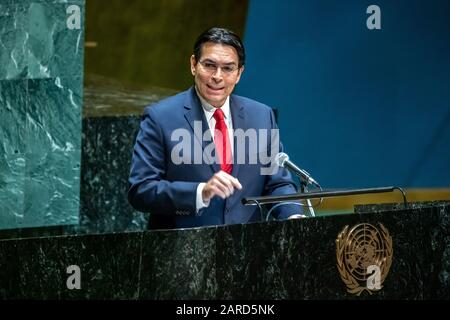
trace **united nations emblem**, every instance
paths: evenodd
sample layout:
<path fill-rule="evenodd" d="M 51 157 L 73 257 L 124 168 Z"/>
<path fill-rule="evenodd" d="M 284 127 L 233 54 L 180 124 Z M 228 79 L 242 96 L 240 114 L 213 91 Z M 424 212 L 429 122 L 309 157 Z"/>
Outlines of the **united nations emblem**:
<path fill-rule="evenodd" d="M 367 223 L 363 223 L 355 226 L 350 230 L 348 225 L 340 232 L 336 240 L 336 249 L 337 265 L 341 278 L 347 287 L 349 293 L 360 295 L 364 291 L 371 293 L 380 290 L 385 279 L 388 273 L 392 262 L 393 250 L 392 239 L 387 229 L 379 222 L 379 229 L 372 225 Z"/>

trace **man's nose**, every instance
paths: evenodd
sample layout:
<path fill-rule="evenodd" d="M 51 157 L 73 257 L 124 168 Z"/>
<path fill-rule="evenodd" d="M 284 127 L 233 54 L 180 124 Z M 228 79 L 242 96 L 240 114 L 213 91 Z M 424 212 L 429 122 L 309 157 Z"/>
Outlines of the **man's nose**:
<path fill-rule="evenodd" d="M 223 72 L 221 68 L 222 67 L 217 67 L 212 76 L 213 76 L 213 79 L 218 82 L 222 80 L 223 78 Z"/>

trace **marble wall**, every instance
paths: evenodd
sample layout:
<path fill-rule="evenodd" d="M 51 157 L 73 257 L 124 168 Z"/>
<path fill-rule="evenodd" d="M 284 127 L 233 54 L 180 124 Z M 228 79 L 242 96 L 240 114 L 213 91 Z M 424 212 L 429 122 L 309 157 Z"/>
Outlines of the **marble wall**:
<path fill-rule="evenodd" d="M 125 84 L 106 77 L 86 75 L 85 84 L 84 109 L 82 143 L 81 191 L 80 204 L 80 223 L 76 231 L 78 233 L 96 233 L 115 232 L 138 231 L 147 229 L 148 214 L 138 212 L 132 208 L 127 199 L 128 185 L 128 180 L 134 143 L 139 127 L 142 113 L 146 106 L 176 93 L 174 90 L 150 87 L 143 88 L 136 85 Z"/>
<path fill-rule="evenodd" d="M 0 5 L 0 229 L 78 224 L 79 218 L 79 200 L 81 156 L 81 122 L 83 88 L 84 16 L 84 0 L 1 0 Z M 73 11 L 67 9 L 74 4 Z"/>
<path fill-rule="evenodd" d="M 138 130 L 143 110 L 146 106 L 176 93 L 174 90 L 125 84 L 112 79 L 100 76 L 86 75 L 84 79 L 82 132 L 81 143 L 80 212 L 78 224 L 16 229 L 0 230 L 0 239 L 23 238 L 62 235 L 138 231 L 147 229 L 148 214 L 138 212 L 130 206 L 127 199 L 128 181 L 132 152 Z"/>

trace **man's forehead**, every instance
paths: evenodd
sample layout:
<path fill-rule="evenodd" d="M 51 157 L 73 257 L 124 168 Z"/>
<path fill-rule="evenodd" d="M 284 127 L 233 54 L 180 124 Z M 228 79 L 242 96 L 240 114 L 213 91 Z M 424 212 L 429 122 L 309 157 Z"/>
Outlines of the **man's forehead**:
<path fill-rule="evenodd" d="M 203 59 L 218 60 L 216 59 L 224 60 L 228 63 L 237 62 L 238 58 L 237 50 L 232 46 L 224 44 L 220 44 L 211 42 L 207 42 L 202 45 L 201 50 L 201 58 Z"/>

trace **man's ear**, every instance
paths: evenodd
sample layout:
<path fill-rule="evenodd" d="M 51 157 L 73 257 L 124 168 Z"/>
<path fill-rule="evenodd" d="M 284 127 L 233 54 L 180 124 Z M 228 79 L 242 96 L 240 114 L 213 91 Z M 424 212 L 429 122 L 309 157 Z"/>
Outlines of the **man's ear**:
<path fill-rule="evenodd" d="M 241 66 L 241 68 L 239 68 L 238 72 L 239 72 L 238 76 L 236 80 L 235 84 L 239 84 L 238 83 L 240 80 L 240 78 L 244 70 L 244 66 Z"/>
<path fill-rule="evenodd" d="M 197 63 L 197 62 L 194 55 L 191 55 L 190 59 L 191 71 L 191 72 L 194 77 L 196 73 L 196 69 L 195 67 Z"/>

